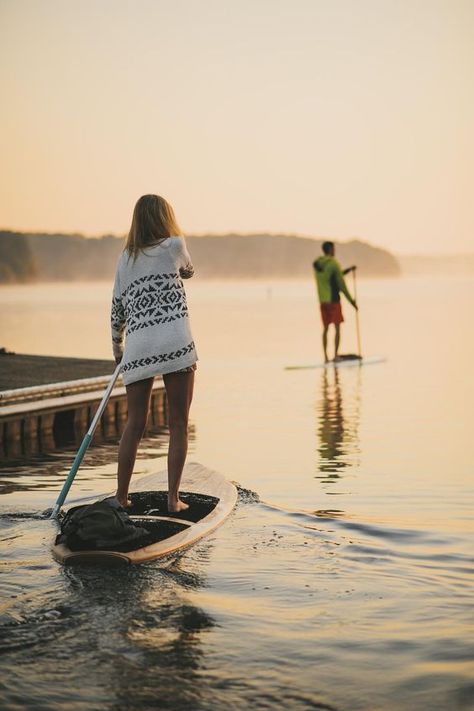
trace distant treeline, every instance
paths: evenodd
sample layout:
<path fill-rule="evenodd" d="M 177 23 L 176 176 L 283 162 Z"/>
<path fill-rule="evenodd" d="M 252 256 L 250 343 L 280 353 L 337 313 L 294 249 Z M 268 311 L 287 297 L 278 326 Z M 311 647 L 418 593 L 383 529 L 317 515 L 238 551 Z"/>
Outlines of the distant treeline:
<path fill-rule="evenodd" d="M 124 239 L 111 235 L 95 238 L 86 238 L 80 235 L 62 234 L 28 234 L 3 231 L 0 235 L 0 282 L 92 280 L 109 280 L 113 278 L 118 257 L 124 245 Z M 187 236 L 186 240 L 197 274 L 205 278 L 296 278 L 310 276 L 312 262 L 321 252 L 322 239 L 306 238 L 290 235 L 253 234 L 249 235 L 228 234 L 208 236 Z M 344 266 L 357 265 L 362 276 L 398 276 L 401 269 L 396 258 L 386 250 L 380 249 L 358 240 L 336 244 L 337 256 Z"/>
<path fill-rule="evenodd" d="M 28 238 L 24 235 L 10 232 L 0 232 L 0 283 L 10 283 L 27 282 L 33 280 L 36 276 L 35 262 L 29 242 Z"/>

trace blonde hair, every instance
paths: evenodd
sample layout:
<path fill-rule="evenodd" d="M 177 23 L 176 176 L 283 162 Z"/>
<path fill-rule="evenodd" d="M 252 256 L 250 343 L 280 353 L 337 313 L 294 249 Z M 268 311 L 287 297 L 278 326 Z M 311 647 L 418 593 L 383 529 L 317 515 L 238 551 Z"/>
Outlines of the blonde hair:
<path fill-rule="evenodd" d="M 124 248 L 135 261 L 139 253 L 145 248 L 159 243 L 171 236 L 180 236 L 182 233 L 178 224 L 172 207 L 164 198 L 157 195 L 149 194 L 139 198 L 134 209 L 131 225 Z"/>

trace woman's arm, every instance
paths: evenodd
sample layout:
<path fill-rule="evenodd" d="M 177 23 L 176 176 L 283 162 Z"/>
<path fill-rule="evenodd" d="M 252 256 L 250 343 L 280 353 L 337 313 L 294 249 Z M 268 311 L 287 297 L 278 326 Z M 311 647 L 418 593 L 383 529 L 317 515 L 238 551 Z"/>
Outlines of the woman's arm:
<path fill-rule="evenodd" d="M 185 243 L 184 238 L 179 238 L 180 240 L 179 270 L 179 273 L 182 279 L 187 279 L 191 278 L 194 274 L 194 268 L 192 264 L 190 256 Z"/>
<path fill-rule="evenodd" d="M 181 267 L 179 270 L 180 275 L 183 279 L 187 279 L 191 278 L 194 274 L 194 268 L 191 263 L 186 267 Z"/>
<path fill-rule="evenodd" d="M 113 292 L 111 310 L 111 330 L 113 354 L 117 363 L 123 357 L 123 346 L 125 323 L 125 314 L 122 301 L 120 286 L 119 270 L 117 269 Z"/>

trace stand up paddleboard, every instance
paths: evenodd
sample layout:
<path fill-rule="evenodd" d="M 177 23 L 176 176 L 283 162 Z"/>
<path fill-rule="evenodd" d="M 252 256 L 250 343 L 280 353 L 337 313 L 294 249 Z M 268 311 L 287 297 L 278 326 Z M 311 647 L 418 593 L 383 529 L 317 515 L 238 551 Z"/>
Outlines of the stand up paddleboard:
<path fill-rule="evenodd" d="M 131 486 L 129 497 L 132 504 L 127 511 L 131 518 L 149 531 L 152 542 L 141 548 L 129 550 L 90 550 L 72 551 L 63 543 L 53 545 L 52 552 L 55 559 L 59 562 L 67 565 L 76 564 L 101 564 L 116 565 L 144 563 L 179 552 L 193 544 L 221 525 L 231 512 L 237 502 L 237 488 L 221 475 L 208 469 L 198 463 L 191 463 L 186 466 L 183 472 L 182 483 L 183 491 L 179 493 L 182 501 L 189 504 L 189 509 L 179 513 L 169 513 L 167 507 L 167 494 L 168 486 L 166 470 L 143 478 Z M 90 497 L 74 503 L 91 503 L 98 497 Z"/>
<path fill-rule="evenodd" d="M 385 362 L 386 358 L 382 356 L 376 356 L 359 358 L 358 356 L 348 357 L 341 356 L 341 360 L 324 362 L 313 364 L 286 366 L 284 370 L 302 370 L 306 369 L 329 368 L 354 367 L 380 363 Z"/>

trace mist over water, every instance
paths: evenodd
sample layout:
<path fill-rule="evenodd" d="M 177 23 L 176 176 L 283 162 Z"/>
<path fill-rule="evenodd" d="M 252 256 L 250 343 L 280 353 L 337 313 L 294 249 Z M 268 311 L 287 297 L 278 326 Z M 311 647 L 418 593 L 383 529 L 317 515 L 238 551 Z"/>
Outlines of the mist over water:
<path fill-rule="evenodd" d="M 361 281 L 358 286 L 363 353 L 386 355 L 386 363 L 358 368 L 285 371 L 284 366 L 321 362 L 319 315 L 313 282 L 188 282 L 187 287 L 192 326 L 199 356 L 189 458 L 217 470 L 240 484 L 238 507 L 225 525 L 177 559 L 126 570 L 64 570 L 49 555 L 55 525 L 33 516 L 52 503 L 72 461 L 74 450 L 54 452 L 27 462 L 4 462 L 0 473 L 1 597 L 0 617 L 4 707 L 59 708 L 84 709 L 295 709 L 474 709 L 474 649 L 472 627 L 474 491 L 471 460 L 474 339 L 466 323 L 474 308 L 473 278 L 413 278 Z M 109 358 L 109 284 L 7 286 L 0 290 L 0 344 L 16 352 Z M 91 448 L 71 492 L 71 501 L 87 493 L 111 491 L 115 475 L 116 441 Z M 165 430 L 146 438 L 141 447 L 135 477 L 165 467 L 167 438 Z M 346 303 L 342 352 L 356 351 L 354 312 Z"/>

